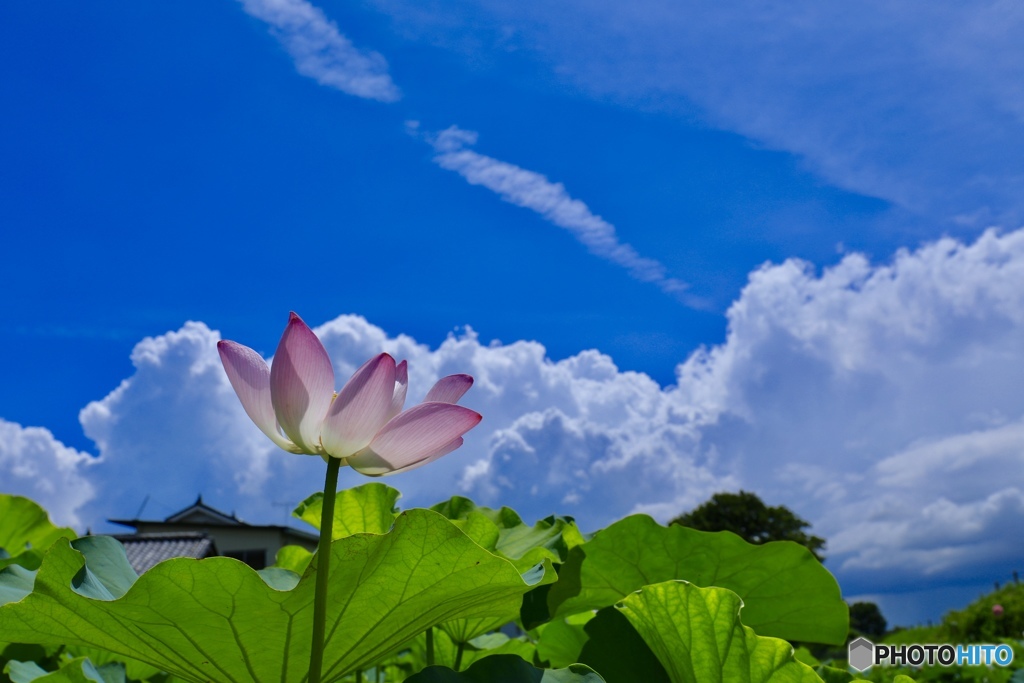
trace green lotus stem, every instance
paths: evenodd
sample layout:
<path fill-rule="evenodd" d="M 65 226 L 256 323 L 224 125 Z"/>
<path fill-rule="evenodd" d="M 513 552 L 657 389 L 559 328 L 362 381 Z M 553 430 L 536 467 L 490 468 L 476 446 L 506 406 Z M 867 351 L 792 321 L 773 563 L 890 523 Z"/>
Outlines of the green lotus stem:
<path fill-rule="evenodd" d="M 453 670 L 458 671 L 461 669 L 461 664 L 465 647 L 465 642 L 459 642 L 457 648 Z"/>
<path fill-rule="evenodd" d="M 426 648 L 427 666 L 433 666 L 435 662 L 434 659 L 434 648 L 433 627 L 428 627 L 426 634 Z"/>
<path fill-rule="evenodd" d="M 330 547 L 333 531 L 334 512 L 338 478 L 341 459 L 330 457 L 328 461 L 322 507 L 320 534 L 316 555 L 316 577 L 312 637 L 308 683 L 320 683 L 322 669 L 326 619 L 328 579 L 330 560 Z"/>
<path fill-rule="evenodd" d="M 363 674 L 362 670 L 358 670 L 356 671 L 356 675 L 355 677 L 356 683 L 362 683 L 363 679 Z"/>

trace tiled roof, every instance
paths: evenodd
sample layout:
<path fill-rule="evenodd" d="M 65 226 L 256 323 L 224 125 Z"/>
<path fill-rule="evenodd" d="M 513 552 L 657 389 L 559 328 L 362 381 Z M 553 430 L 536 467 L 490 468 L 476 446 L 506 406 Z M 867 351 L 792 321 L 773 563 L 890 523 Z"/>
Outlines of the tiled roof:
<path fill-rule="evenodd" d="M 160 532 L 159 533 L 129 534 L 115 536 L 124 546 L 129 562 L 136 572 L 141 574 L 163 560 L 178 557 L 187 557 L 201 559 L 218 554 L 213 541 L 205 532 Z"/>
<path fill-rule="evenodd" d="M 233 512 L 229 515 L 206 504 L 200 495 L 193 504 L 171 515 L 163 520 L 117 519 L 107 519 L 112 523 L 137 529 L 143 528 L 147 529 L 146 535 L 158 533 L 181 534 L 180 529 L 185 528 L 208 530 L 216 537 L 216 527 L 234 527 L 240 530 L 250 530 L 255 533 L 270 530 L 282 533 L 286 541 L 308 547 L 315 546 L 319 539 L 318 534 L 290 526 L 268 525 L 254 525 L 241 520 Z M 157 532 L 157 528 L 175 527 L 180 531 Z"/>
<path fill-rule="evenodd" d="M 208 524 L 244 525 L 246 524 L 237 518 L 234 513 L 229 515 L 204 503 L 200 494 L 195 503 L 167 517 L 165 522 L 192 522 Z"/>

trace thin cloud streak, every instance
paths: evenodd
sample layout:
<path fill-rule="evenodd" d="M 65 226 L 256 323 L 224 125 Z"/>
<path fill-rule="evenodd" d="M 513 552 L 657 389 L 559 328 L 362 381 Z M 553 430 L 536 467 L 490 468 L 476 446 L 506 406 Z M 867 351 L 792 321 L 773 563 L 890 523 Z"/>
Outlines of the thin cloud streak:
<path fill-rule="evenodd" d="M 561 183 L 552 183 L 543 175 L 466 149 L 476 143 L 477 133 L 453 127 L 427 138 L 437 152 L 434 161 L 443 168 L 457 172 L 472 184 L 487 187 L 506 201 L 533 210 L 550 222 L 569 231 L 594 254 L 626 269 L 637 280 L 654 284 L 666 293 L 693 308 L 708 309 L 708 302 L 688 293 L 689 285 L 681 280 L 668 276 L 666 266 L 657 260 L 641 256 L 631 244 L 620 242 L 613 225 L 591 212 L 585 203 L 570 196 Z M 304 0 L 239 0 L 248 14 L 269 24 L 274 34 L 293 58 L 299 73 L 316 79 L 319 83 L 358 96 L 390 103 L 399 100 L 400 92 L 388 74 L 386 60 L 377 52 L 360 52 L 320 10 Z M 409 130 L 415 133 L 418 123 L 408 122 Z"/>
<path fill-rule="evenodd" d="M 389 76 L 386 60 L 378 52 L 358 50 L 350 40 L 340 33 L 336 24 L 328 19 L 320 9 L 303 0 L 239 0 L 245 12 L 271 26 L 272 33 L 290 54 L 299 73 L 312 78 L 321 84 L 358 97 L 392 103 L 400 98 L 400 91 Z"/>
<path fill-rule="evenodd" d="M 426 137 L 437 153 L 433 161 L 443 168 L 457 172 L 471 184 L 480 185 L 495 192 L 505 201 L 534 211 L 550 222 L 571 232 L 591 253 L 626 269 L 634 279 L 654 284 L 688 306 L 704 308 L 706 303 L 687 293 L 689 285 L 681 280 L 668 276 L 665 265 L 656 260 L 641 256 L 631 245 L 619 241 L 614 226 L 591 212 L 585 203 L 570 196 L 562 183 L 551 182 L 545 175 L 466 149 L 477 142 L 477 133 L 453 126 L 435 135 Z M 411 121 L 408 126 L 414 131 L 417 126 Z"/>
<path fill-rule="evenodd" d="M 740 134 L 768 148 L 793 153 L 831 185 L 882 200 L 940 223 L 933 234 L 968 229 L 966 234 L 996 224 L 1009 229 L 1024 224 L 1024 180 L 1019 161 L 1024 145 L 1024 43 L 1018 39 L 1024 27 L 1024 5 L 1004 0 L 955 3 L 868 0 L 856 6 L 800 0 L 782 4 L 760 0 L 694 5 L 664 0 L 572 0 L 556 3 L 370 0 L 404 35 L 460 53 L 469 61 L 479 59 L 480 46 L 491 46 L 494 59 L 535 60 L 548 68 L 552 83 L 639 111 L 660 111 Z"/>

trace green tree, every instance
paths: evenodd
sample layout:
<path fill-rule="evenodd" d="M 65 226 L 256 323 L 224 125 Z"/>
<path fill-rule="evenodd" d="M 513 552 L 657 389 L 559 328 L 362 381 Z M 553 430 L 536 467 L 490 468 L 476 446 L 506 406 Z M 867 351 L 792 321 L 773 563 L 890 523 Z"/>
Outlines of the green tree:
<path fill-rule="evenodd" d="M 787 540 L 796 542 L 808 548 L 820 562 L 825 559 L 820 551 L 824 548 L 825 540 L 807 533 L 810 523 L 797 516 L 785 506 L 767 506 L 756 494 L 742 490 L 737 493 L 715 493 L 710 500 L 695 509 L 672 520 L 669 524 L 677 524 L 704 531 L 731 531 L 751 543 L 760 544 L 770 541 Z"/>
<path fill-rule="evenodd" d="M 877 605 L 872 602 L 855 602 L 850 607 L 850 624 L 851 634 L 880 637 L 885 634 L 887 627 L 887 622 Z"/>

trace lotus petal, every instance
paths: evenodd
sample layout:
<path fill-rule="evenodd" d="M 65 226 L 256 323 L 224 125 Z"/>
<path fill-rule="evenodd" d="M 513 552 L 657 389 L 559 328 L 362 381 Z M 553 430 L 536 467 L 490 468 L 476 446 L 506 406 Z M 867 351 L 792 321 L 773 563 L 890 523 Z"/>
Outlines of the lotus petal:
<path fill-rule="evenodd" d="M 394 359 L 386 353 L 382 353 L 363 364 L 341 390 L 331 406 L 323 425 L 320 437 L 322 446 L 328 455 L 339 458 L 348 457 L 366 446 L 386 422 L 392 404 L 395 387 L 396 366 Z"/>
<path fill-rule="evenodd" d="M 395 382 L 395 387 L 391 406 L 387 418 L 388 421 L 400 413 L 403 409 L 407 394 L 408 384 L 408 364 L 406 360 L 402 360 L 396 367 Z"/>
<path fill-rule="evenodd" d="M 277 426 L 277 421 L 271 397 L 270 370 L 263 358 L 252 349 L 232 341 L 224 340 L 218 342 L 217 347 L 228 378 L 244 409 L 255 425 L 276 444 L 283 449 L 295 452 L 298 447 L 279 433 Z"/>
<path fill-rule="evenodd" d="M 481 415 L 455 404 L 473 384 L 473 378 L 462 373 L 440 379 L 429 392 L 424 403 L 402 413 L 408 390 L 408 362 L 397 363 L 385 352 L 363 364 L 336 395 L 333 391 L 335 378 L 329 355 L 317 337 L 295 312 L 291 313 L 271 367 L 253 350 L 231 341 L 221 341 L 218 346 L 224 368 L 248 415 L 273 442 L 289 452 L 321 455 L 325 460 L 334 457 L 373 477 L 419 467 L 462 446 L 462 435 L 480 421 Z"/>
<path fill-rule="evenodd" d="M 424 400 L 424 402 L 432 402 L 457 403 L 460 398 L 466 393 L 473 384 L 474 380 L 470 375 L 464 374 L 455 374 L 441 378 L 430 390 Z"/>
<path fill-rule="evenodd" d="M 390 421 L 371 441 L 367 450 L 349 458 L 348 463 L 361 472 L 363 467 L 377 469 L 386 467 L 389 472 L 407 467 L 427 458 L 436 457 L 451 451 L 444 449 L 482 420 L 479 414 L 462 406 L 446 403 L 431 402 L 418 405 L 402 413 Z"/>
<path fill-rule="evenodd" d="M 431 454 L 410 464 L 395 469 L 391 468 L 390 464 L 370 448 L 365 448 L 347 461 L 354 470 L 366 476 L 386 476 L 412 470 L 432 462 L 457 449 L 463 445 L 464 441 L 461 436 L 449 443 L 444 445 Z"/>
<path fill-rule="evenodd" d="M 305 453 L 320 453 L 320 428 L 332 400 L 334 385 L 334 375 L 330 360 L 325 349 L 314 333 L 295 313 L 291 313 L 289 322 L 278 346 L 270 372 L 271 398 L 278 422 L 283 430 Z"/>

